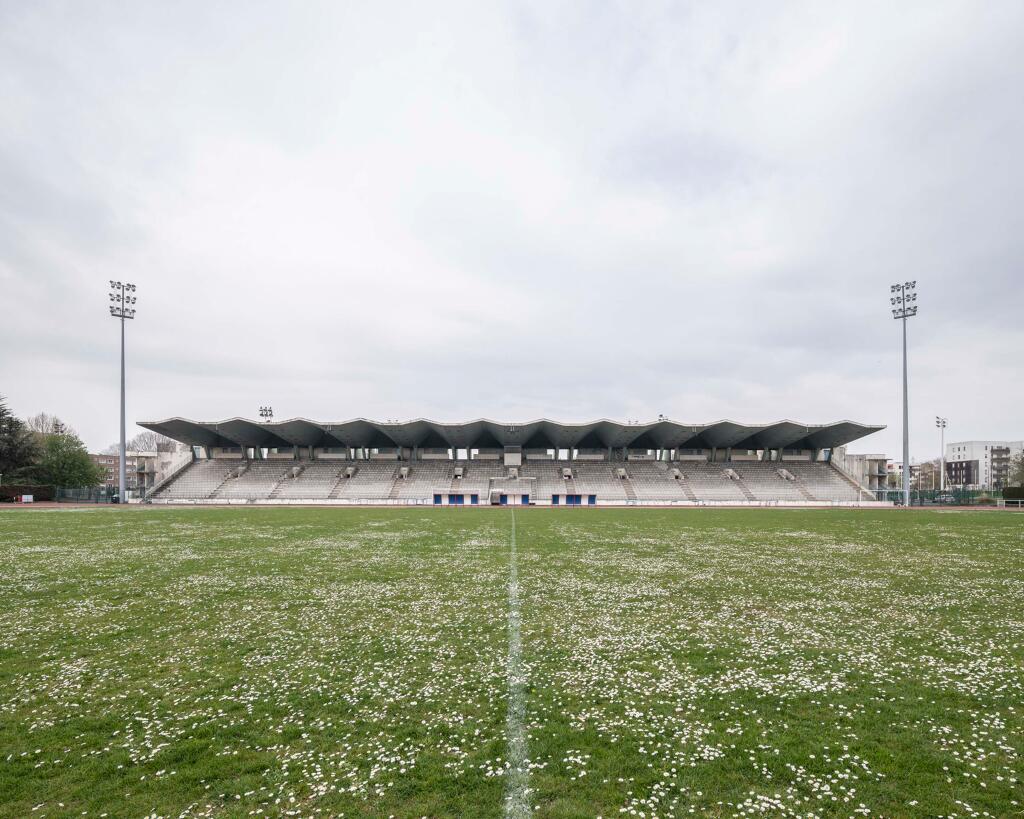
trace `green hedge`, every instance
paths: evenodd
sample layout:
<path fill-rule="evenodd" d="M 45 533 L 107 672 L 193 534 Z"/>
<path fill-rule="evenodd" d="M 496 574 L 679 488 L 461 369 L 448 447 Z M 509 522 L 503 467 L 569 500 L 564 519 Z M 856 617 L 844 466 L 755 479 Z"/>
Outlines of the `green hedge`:
<path fill-rule="evenodd" d="M 54 501 L 54 487 L 47 485 L 35 485 L 5 484 L 0 486 L 0 502 L 13 502 L 16 496 L 31 494 L 35 501 Z"/>
<path fill-rule="evenodd" d="M 1003 489 L 1003 499 L 1024 500 L 1024 487 L 1008 487 Z"/>

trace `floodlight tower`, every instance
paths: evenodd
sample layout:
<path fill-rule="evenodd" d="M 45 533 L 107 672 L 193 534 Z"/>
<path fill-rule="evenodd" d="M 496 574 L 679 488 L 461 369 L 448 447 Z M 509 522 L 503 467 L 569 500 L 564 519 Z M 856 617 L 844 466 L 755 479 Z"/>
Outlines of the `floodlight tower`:
<path fill-rule="evenodd" d="M 119 503 L 126 503 L 126 446 L 125 423 L 125 321 L 134 319 L 136 309 L 134 305 L 137 300 L 134 294 L 137 287 L 133 284 L 110 280 L 109 307 L 110 315 L 120 320 L 121 338 L 120 363 L 120 414 Z"/>
<path fill-rule="evenodd" d="M 944 433 L 949 419 L 936 416 L 936 426 L 940 431 L 940 490 L 944 491 L 945 487 L 944 440 Z"/>
<path fill-rule="evenodd" d="M 273 411 L 272 407 L 268 406 L 261 406 L 259 410 L 259 414 L 261 418 L 263 418 L 265 423 L 270 423 L 273 419 Z"/>
<path fill-rule="evenodd" d="M 908 509 L 910 502 L 910 478 L 909 431 L 907 343 L 907 320 L 917 314 L 916 280 L 892 285 L 890 290 L 893 318 L 902 321 L 903 355 L 903 506 Z"/>

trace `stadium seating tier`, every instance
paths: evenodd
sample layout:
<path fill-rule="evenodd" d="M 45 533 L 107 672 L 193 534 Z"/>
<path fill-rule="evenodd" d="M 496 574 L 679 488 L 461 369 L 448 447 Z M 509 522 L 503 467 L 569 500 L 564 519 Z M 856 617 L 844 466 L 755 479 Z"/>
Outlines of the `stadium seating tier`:
<path fill-rule="evenodd" d="M 566 495 L 593 496 L 598 504 L 775 503 L 837 502 L 850 503 L 868 499 L 854 481 L 828 463 L 738 461 L 729 463 L 641 461 L 526 461 L 514 477 L 500 461 L 451 461 L 441 460 L 401 461 L 278 460 L 256 461 L 202 459 L 183 469 L 150 497 L 156 502 L 227 501 L 390 503 L 433 503 L 439 494 L 445 504 L 449 495 L 462 495 L 466 504 L 475 495 L 481 505 L 503 495 L 548 505 L 556 496 L 563 504 Z"/>

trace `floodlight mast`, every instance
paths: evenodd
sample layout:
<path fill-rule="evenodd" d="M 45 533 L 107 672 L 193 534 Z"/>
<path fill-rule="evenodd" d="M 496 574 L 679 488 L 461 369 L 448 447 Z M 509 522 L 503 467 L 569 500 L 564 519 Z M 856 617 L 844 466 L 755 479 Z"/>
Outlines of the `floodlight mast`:
<path fill-rule="evenodd" d="M 902 361 L 903 387 L 903 502 L 905 508 L 910 506 L 910 480 L 909 431 L 907 343 L 907 319 L 916 315 L 918 310 L 916 303 L 916 280 L 892 285 L 890 289 L 893 318 L 902 322 L 903 357 Z"/>
<path fill-rule="evenodd" d="M 136 309 L 134 305 L 138 299 L 134 296 L 136 286 L 130 283 L 110 280 L 109 308 L 111 316 L 119 319 L 121 332 L 120 365 L 120 434 L 119 457 L 119 503 L 126 503 L 126 439 L 125 416 L 125 321 L 134 319 Z"/>
<path fill-rule="evenodd" d="M 265 423 L 268 423 L 273 420 L 273 408 L 269 406 L 261 406 L 259 410 L 259 414 L 261 418 L 263 418 Z"/>
<path fill-rule="evenodd" d="M 949 419 L 936 416 L 936 426 L 940 431 L 940 490 L 944 492 L 945 486 L 944 433 Z"/>

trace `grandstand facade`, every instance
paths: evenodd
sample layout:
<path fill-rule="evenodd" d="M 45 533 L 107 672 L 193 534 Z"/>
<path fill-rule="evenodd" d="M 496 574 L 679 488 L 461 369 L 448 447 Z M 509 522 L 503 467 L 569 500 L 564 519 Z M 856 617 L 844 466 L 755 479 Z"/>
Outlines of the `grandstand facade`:
<path fill-rule="evenodd" d="M 834 449 L 883 428 L 846 421 L 817 426 L 785 421 L 763 425 L 744 425 L 725 420 L 710 424 L 686 424 L 665 420 L 643 424 L 602 421 L 576 425 L 543 420 L 520 424 L 479 420 L 463 423 L 439 423 L 426 420 L 386 423 L 360 419 L 333 424 L 300 419 L 264 423 L 236 418 L 210 423 L 175 418 L 139 424 L 192 447 L 192 459 L 150 491 L 147 499 L 155 503 L 375 504 L 451 506 L 498 505 L 591 506 L 617 505 L 859 505 L 877 503 L 874 493 L 832 462 Z"/>

